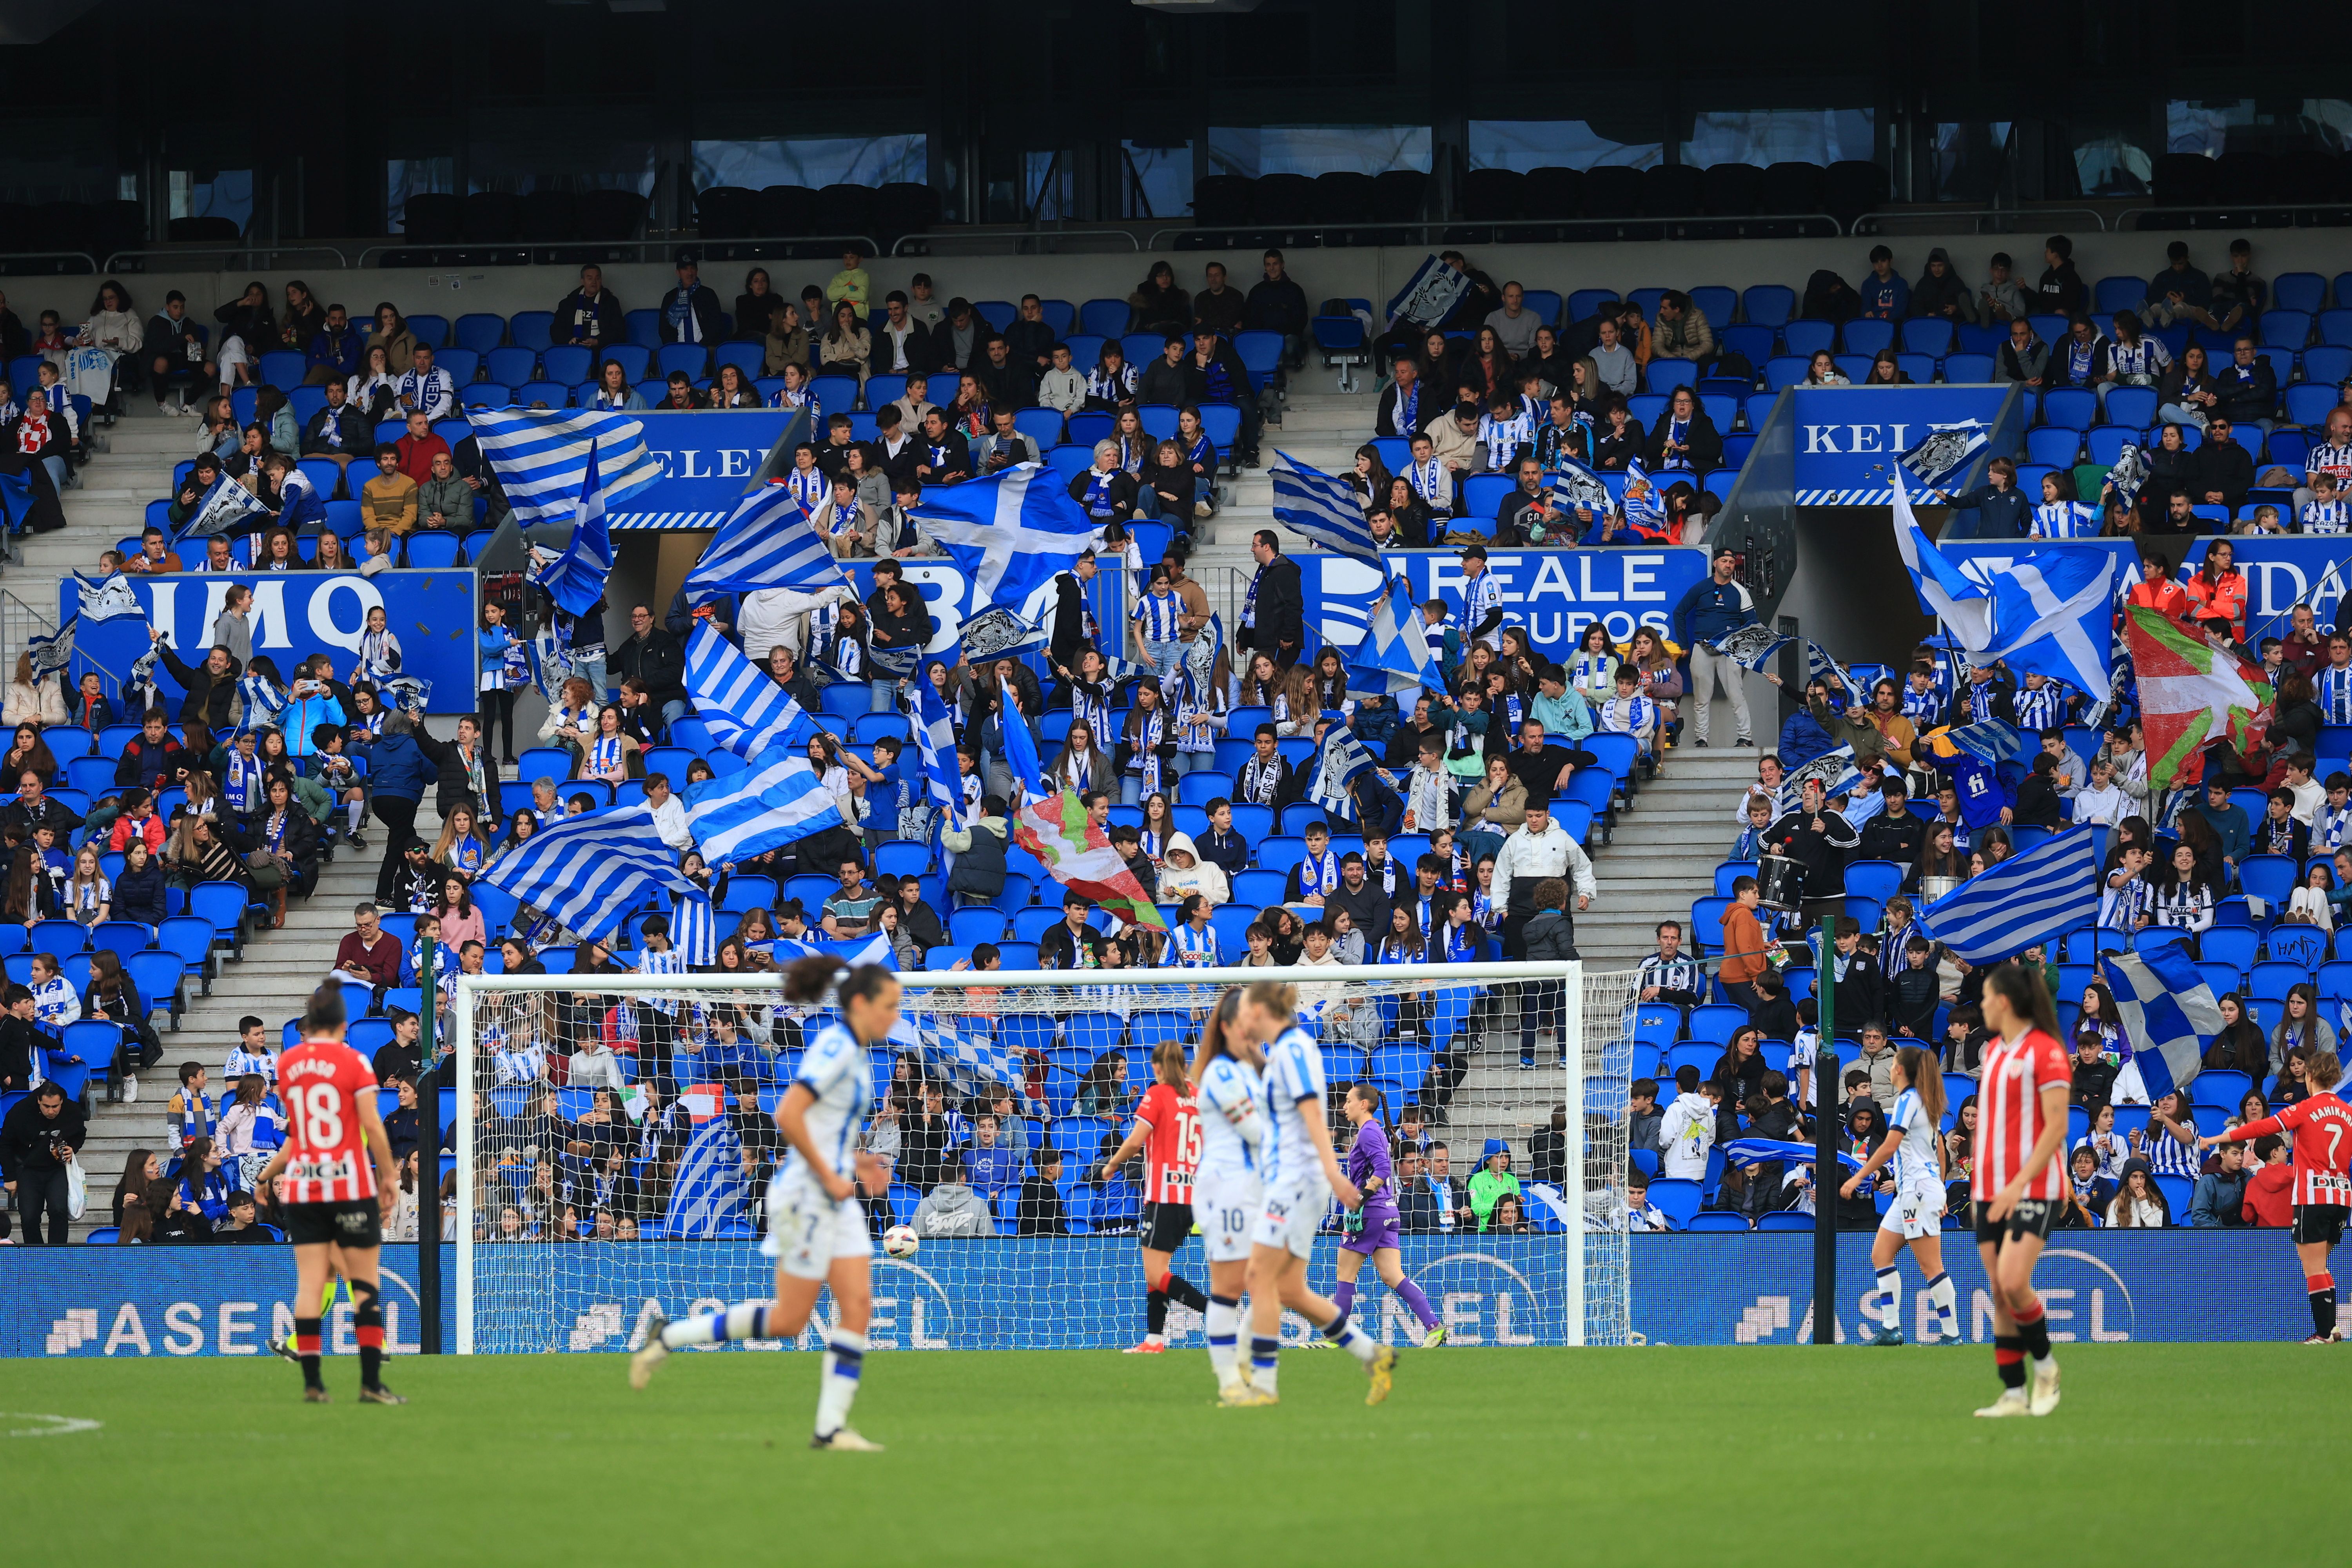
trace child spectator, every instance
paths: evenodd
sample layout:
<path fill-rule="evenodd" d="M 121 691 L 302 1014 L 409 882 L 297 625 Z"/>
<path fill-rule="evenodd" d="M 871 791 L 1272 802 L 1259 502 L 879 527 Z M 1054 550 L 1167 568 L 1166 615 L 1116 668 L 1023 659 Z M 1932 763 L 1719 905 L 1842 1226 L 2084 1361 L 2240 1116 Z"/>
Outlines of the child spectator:
<path fill-rule="evenodd" d="M 2336 477 L 2322 470 L 2311 476 L 2310 486 L 2313 499 L 2304 504 L 2299 515 L 2300 530 L 2303 533 L 2338 535 L 2352 530 L 2352 505 L 2339 497 Z"/>
<path fill-rule="evenodd" d="M 1708 1154 L 1713 1145 L 1720 1089 L 1713 1080 L 1702 1082 L 1697 1066 L 1686 1062 L 1676 1073 L 1677 1099 L 1666 1107 L 1658 1133 L 1664 1174 L 1672 1178 L 1705 1181 Z"/>
<path fill-rule="evenodd" d="M 1629 1152 L 1647 1150 L 1654 1155 L 1660 1154 L 1659 1138 L 1663 1117 L 1656 1105 L 1658 1087 L 1654 1079 L 1646 1077 L 1633 1080 L 1629 1089 L 1628 1137 Z"/>

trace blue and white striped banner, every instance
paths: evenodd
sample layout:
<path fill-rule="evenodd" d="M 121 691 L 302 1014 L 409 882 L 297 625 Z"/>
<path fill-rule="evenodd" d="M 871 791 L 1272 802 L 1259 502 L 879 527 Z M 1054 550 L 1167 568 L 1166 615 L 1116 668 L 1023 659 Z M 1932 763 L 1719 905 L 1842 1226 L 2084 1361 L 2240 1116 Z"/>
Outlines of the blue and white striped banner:
<path fill-rule="evenodd" d="M 661 463 L 647 448 L 644 426 L 636 418 L 619 413 L 476 409 L 467 416 L 485 458 L 491 464 L 520 524 L 564 520 L 576 510 L 593 451 L 597 452 L 602 501 L 608 510 L 663 479 Z"/>
<path fill-rule="evenodd" d="M 877 934 L 860 945 L 846 942 L 814 943 L 780 937 L 768 945 L 772 955 L 781 965 L 800 957 L 815 956 L 833 956 L 850 967 L 875 964 L 896 971 L 898 967 L 896 955 L 887 934 Z M 813 916 L 817 911 L 803 911 Z"/>
<path fill-rule="evenodd" d="M 1379 565 L 1380 555 L 1361 504 L 1349 482 L 1298 462 L 1277 449 L 1277 462 L 1266 470 L 1274 489 L 1273 512 L 1276 521 L 1327 550 Z"/>
<path fill-rule="evenodd" d="M 700 604 L 721 593 L 787 588 L 814 595 L 824 588 L 848 586 L 846 574 L 788 488 L 775 483 L 751 492 L 705 548 L 684 586 L 689 604 Z"/>
<path fill-rule="evenodd" d="M 1974 877 L 1919 913 L 1925 931 L 1973 963 L 1989 963 L 2013 956 L 2031 945 L 2050 942 L 2069 930 L 2095 923 L 2099 907 L 2097 840 L 2094 827 L 2086 826 L 2068 830 Z"/>
<path fill-rule="evenodd" d="M 1315 777 L 1307 791 L 1308 801 L 1348 821 L 1356 820 L 1356 806 L 1348 790 L 1356 779 L 1375 770 L 1374 763 L 1350 729 L 1336 724 L 1328 730 L 1314 761 Z"/>
<path fill-rule="evenodd" d="M 952 1015 L 924 1023 L 904 1015 L 891 1032 L 891 1039 L 918 1052 L 926 1068 L 926 1076 L 945 1079 L 961 1097 L 980 1094 L 984 1085 L 1001 1085 L 1010 1089 L 1026 1116 L 1040 1117 L 1049 1114 L 1047 1108 L 1027 1095 L 1024 1060 L 1018 1053 L 997 1043 L 970 1021 Z"/>
<path fill-rule="evenodd" d="M 824 786 L 807 759 L 780 746 L 753 761 L 750 767 L 689 785 L 681 795 L 696 842 L 711 867 L 729 865 L 767 852 L 825 829 L 845 826 L 837 798 Z"/>
<path fill-rule="evenodd" d="M 541 910 L 585 942 L 609 937 L 624 917 L 646 904 L 656 890 L 694 891 L 693 885 L 677 870 L 675 856 L 656 829 L 651 806 L 640 803 L 557 819 L 494 860 L 482 875 L 489 884 Z"/>
<path fill-rule="evenodd" d="M 2200 1072 L 2205 1051 L 2225 1026 L 2210 984 L 2200 972 L 2187 947 L 2176 942 L 2133 952 L 2103 955 L 2100 967 L 2110 986 L 2149 1101 L 2185 1087 Z"/>
<path fill-rule="evenodd" d="M 709 965 L 716 963 L 716 921 L 713 901 L 708 892 L 682 891 L 672 894 L 672 908 L 669 917 L 669 938 L 673 947 L 689 965 Z"/>
<path fill-rule="evenodd" d="M 748 1227 L 742 1149 L 730 1117 L 718 1114 L 697 1125 L 680 1159 L 664 1222 L 667 1234 L 674 1237 L 712 1238 L 743 1233 Z"/>
<path fill-rule="evenodd" d="M 564 552 L 551 556 L 534 548 L 530 575 L 566 614 L 575 616 L 586 616 L 602 599 L 614 563 L 610 536 L 604 526 L 596 448 L 591 442 L 571 539 Z"/>
<path fill-rule="evenodd" d="M 689 638 L 686 664 L 687 686 L 698 714 L 717 743 L 749 761 L 778 744 L 803 747 L 820 727 L 797 702 L 706 621 L 698 622 Z"/>
<path fill-rule="evenodd" d="M 913 736 L 927 776 L 930 796 L 949 827 L 961 829 L 964 823 L 964 801 L 952 726 L 938 690 L 927 678 L 915 682 L 917 700 Z"/>

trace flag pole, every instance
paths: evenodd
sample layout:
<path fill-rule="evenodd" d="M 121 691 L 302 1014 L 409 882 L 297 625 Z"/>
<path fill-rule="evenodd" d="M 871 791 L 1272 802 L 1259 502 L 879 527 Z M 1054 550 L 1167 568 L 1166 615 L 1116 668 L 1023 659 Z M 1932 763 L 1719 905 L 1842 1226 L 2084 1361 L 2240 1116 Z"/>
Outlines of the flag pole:
<path fill-rule="evenodd" d="M 1820 1346 L 1835 1343 L 1835 1284 L 1837 1251 L 1836 1207 L 1842 1170 L 1838 1159 L 1838 1109 L 1842 1064 L 1834 1049 L 1834 988 L 1835 964 L 1834 925 L 1829 925 L 1821 946 L 1815 987 L 1818 1029 L 1813 1081 L 1815 1095 L 1815 1227 L 1813 1239 L 1812 1342 Z"/>

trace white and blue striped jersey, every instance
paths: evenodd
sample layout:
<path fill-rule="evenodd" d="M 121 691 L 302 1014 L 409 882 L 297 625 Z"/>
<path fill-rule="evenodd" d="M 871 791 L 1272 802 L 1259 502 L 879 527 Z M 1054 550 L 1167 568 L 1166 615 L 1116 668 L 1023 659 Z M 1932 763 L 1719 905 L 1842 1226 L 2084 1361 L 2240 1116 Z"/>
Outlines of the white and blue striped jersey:
<path fill-rule="evenodd" d="M 1898 1095 L 1889 1120 L 1889 1131 L 1900 1131 L 1904 1137 L 1893 1158 L 1893 1175 L 1899 1191 L 1909 1192 L 1942 1184 L 1936 1153 L 1937 1129 L 1927 1118 L 1916 1089 L 1906 1088 Z"/>
<path fill-rule="evenodd" d="M 2153 1174 L 2179 1176 L 2193 1183 L 2200 1173 L 2203 1153 L 2194 1142 L 2185 1144 L 2164 1129 L 2161 1124 L 2151 1121 L 2144 1151 Z M 2184 1112 L 2178 1120 L 2180 1125 L 2194 1134 L 2194 1120 Z"/>
<path fill-rule="evenodd" d="M 1945 702 L 1932 684 L 1925 692 L 1915 689 L 1907 679 L 1903 684 L 1900 700 L 1902 715 L 1917 726 L 1924 724 L 1930 726 L 1939 723 Z"/>
<path fill-rule="evenodd" d="M 1506 470 L 1520 447 L 1531 444 L 1534 437 L 1533 423 L 1523 410 L 1499 419 L 1491 413 L 1481 416 L 1478 439 L 1486 447 L 1488 469 L 1498 472 Z"/>
<path fill-rule="evenodd" d="M 1219 950 L 1216 933 L 1213 926 L 1204 926 L 1196 931 L 1189 922 L 1180 922 L 1171 931 L 1165 960 L 1167 966 L 1212 968 L 1219 966 Z"/>
<path fill-rule="evenodd" d="M 1132 618 L 1138 625 L 1140 637 L 1146 643 L 1168 643 L 1177 640 L 1179 634 L 1179 619 L 1182 612 L 1183 602 L 1179 595 L 1171 592 L 1159 595 L 1147 594 L 1139 597 Z"/>
<path fill-rule="evenodd" d="M 2332 665 L 2320 669 L 2315 680 L 2315 697 L 2323 712 L 2323 722 L 2330 724 L 2352 724 L 2352 665 L 2340 668 Z"/>
<path fill-rule="evenodd" d="M 2062 501 L 2037 505 L 2033 509 L 2029 532 L 2031 537 L 2050 540 L 2089 539 L 2099 535 L 2103 521 L 2096 507 L 2080 501 Z"/>
<path fill-rule="evenodd" d="M 1265 1167 L 1266 1182 L 1303 1184 L 1322 1175 L 1313 1144 L 1305 1132 L 1307 1114 L 1323 1119 L 1327 1083 L 1320 1049 L 1314 1035 L 1294 1023 L 1281 1033 L 1267 1050 L 1267 1089 L 1273 1101 L 1273 1135 L 1266 1147 Z"/>
<path fill-rule="evenodd" d="M 2067 689 L 2058 682 L 2046 682 L 2038 689 L 2021 689 L 2015 695 L 2014 705 L 2017 725 L 2030 735 L 2038 731 L 2060 726 L 2063 722 Z"/>
<path fill-rule="evenodd" d="M 1262 1148 L 1272 1129 L 1272 1109 L 1266 1098 L 1266 1085 L 1257 1069 L 1229 1057 L 1221 1056 L 1205 1067 L 1198 1090 L 1202 1147 L 1195 1175 L 1196 1184 L 1212 1178 L 1257 1174 L 1262 1162 Z"/>
<path fill-rule="evenodd" d="M 2311 841 L 2313 847 L 2333 851 L 2343 847 L 2348 838 L 2352 838 L 2352 802 L 2341 807 L 2324 804 L 2315 814 Z"/>
<path fill-rule="evenodd" d="M 871 1081 L 867 1052 L 845 1025 L 835 1021 L 819 1030 L 805 1049 L 795 1083 L 808 1088 L 816 1100 L 804 1116 L 811 1143 L 822 1153 L 827 1168 L 844 1176 L 852 1173 L 853 1157 L 871 1101 Z M 794 1149 L 778 1176 L 779 1184 L 806 1192 L 823 1188 L 799 1150 Z"/>
<path fill-rule="evenodd" d="M 2325 502 L 2315 500 L 2305 504 L 2299 515 L 2302 531 L 2307 534 L 2340 535 L 2352 531 L 2352 504 L 2341 500 Z"/>
<path fill-rule="evenodd" d="M 1474 630 L 1490 613 L 1502 608 L 1503 587 L 1499 580 L 1491 570 L 1465 584 L 1461 631 L 1465 641 L 1470 639 Z M 1498 623 L 1496 627 L 1475 638 L 1499 653 L 1502 646 L 1502 626 Z"/>

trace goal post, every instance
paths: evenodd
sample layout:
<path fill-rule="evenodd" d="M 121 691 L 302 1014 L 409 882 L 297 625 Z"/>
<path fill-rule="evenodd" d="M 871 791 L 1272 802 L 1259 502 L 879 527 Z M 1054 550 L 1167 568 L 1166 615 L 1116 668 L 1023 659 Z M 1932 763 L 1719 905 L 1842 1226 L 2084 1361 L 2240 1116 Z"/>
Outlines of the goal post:
<path fill-rule="evenodd" d="M 1140 1168 L 1104 1169 L 1167 1040 L 1194 1053 L 1201 1020 L 1224 988 L 1272 979 L 1300 987 L 1300 1022 L 1318 1034 L 1331 1096 L 1328 1112 L 1342 1163 L 1355 1133 L 1339 1106 L 1351 1083 L 1381 1091 L 1400 1178 L 1416 1155 L 1399 1247 L 1403 1268 L 1454 1344 L 1623 1344 L 1631 1340 L 1624 1194 L 1633 976 L 1568 962 L 1261 968 L 905 973 L 902 1026 L 874 1062 L 875 1093 L 894 1102 L 868 1131 L 872 1147 L 894 1157 L 889 1190 L 866 1200 L 871 1229 L 916 1224 L 922 1238 L 909 1258 L 876 1251 L 877 1345 L 908 1348 L 1055 1348 L 1131 1344 L 1143 1328 L 1135 1234 L 1143 1195 Z M 457 978 L 449 1031 L 455 1118 L 455 1344 L 459 1354 L 627 1349 L 649 1321 L 771 1293 L 773 1266 L 760 1252 L 767 1173 L 786 1153 L 771 1115 L 831 1006 L 784 1004 L 778 973 L 470 975 Z M 1366 1266 L 1355 1281 L 1359 1321 L 1388 1342 L 1420 1343 L 1426 1324 Z M 1342 1237 L 1335 1205 L 1308 1278 L 1328 1295 Z M 1177 1306 L 1168 1323 L 1171 1345 L 1202 1343 L 1198 1317 Z M 1188 1238 L 1171 1267 L 1198 1285 L 1207 1277 L 1198 1243 Z M 1406 1107 L 1424 1114 L 1419 1140 L 1403 1137 Z M 1009 1128 L 989 1114 L 1001 1091 L 1012 1100 Z M 1499 1173 L 1481 1173 L 1497 1144 L 1510 1156 Z"/>

